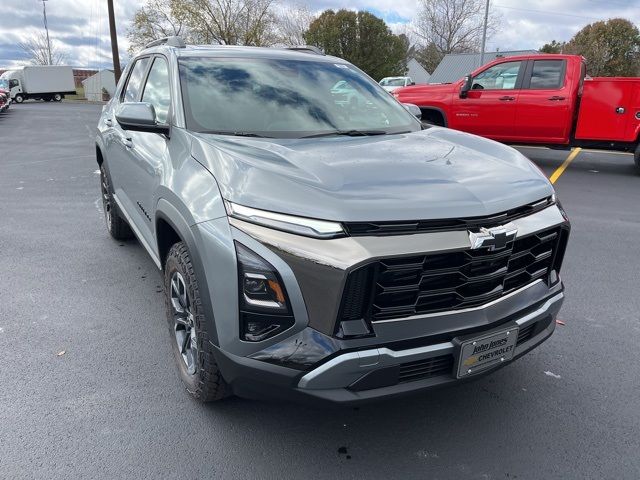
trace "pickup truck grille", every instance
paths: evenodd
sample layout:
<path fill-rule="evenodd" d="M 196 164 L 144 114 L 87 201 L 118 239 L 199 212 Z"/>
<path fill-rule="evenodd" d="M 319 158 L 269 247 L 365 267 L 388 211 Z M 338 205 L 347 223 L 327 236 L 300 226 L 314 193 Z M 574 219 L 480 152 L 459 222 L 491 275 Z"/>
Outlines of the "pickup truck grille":
<path fill-rule="evenodd" d="M 480 306 L 527 285 L 538 279 L 548 280 L 552 269 L 559 270 L 569 232 L 560 226 L 510 241 L 504 249 L 493 251 L 488 249 L 466 250 L 406 257 L 386 258 L 360 268 L 350 274 L 360 279 L 371 278 L 369 282 L 362 281 L 354 282 L 348 281 L 343 296 L 343 307 L 349 305 L 349 310 L 341 309 L 340 321 L 347 312 L 352 315 L 355 310 L 349 298 L 365 299 L 360 311 L 367 320 L 376 321 Z M 372 293 L 354 291 L 354 289 L 367 289 Z"/>

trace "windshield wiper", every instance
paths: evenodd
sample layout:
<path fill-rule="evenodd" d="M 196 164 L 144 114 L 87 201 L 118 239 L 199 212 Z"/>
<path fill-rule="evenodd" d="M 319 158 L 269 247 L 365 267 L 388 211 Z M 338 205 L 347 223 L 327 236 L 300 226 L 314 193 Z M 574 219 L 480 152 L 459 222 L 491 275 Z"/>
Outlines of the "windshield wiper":
<path fill-rule="evenodd" d="M 260 138 L 274 138 L 270 137 L 251 132 L 235 131 L 217 131 L 211 130 L 209 131 L 203 131 L 199 133 L 210 134 L 226 135 L 233 136 L 249 137 Z"/>
<path fill-rule="evenodd" d="M 312 138 L 330 136 L 365 136 L 382 135 L 386 135 L 388 132 L 381 130 L 357 130 L 353 129 L 351 130 L 338 130 L 320 133 L 303 136 L 298 138 Z"/>

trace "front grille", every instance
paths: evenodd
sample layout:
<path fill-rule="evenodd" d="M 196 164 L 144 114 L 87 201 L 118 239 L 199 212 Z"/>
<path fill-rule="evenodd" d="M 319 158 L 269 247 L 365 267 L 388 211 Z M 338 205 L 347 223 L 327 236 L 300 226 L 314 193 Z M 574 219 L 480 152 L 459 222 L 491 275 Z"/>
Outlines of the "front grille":
<path fill-rule="evenodd" d="M 455 359 L 449 354 L 401 364 L 399 372 L 398 383 L 404 383 L 443 375 L 451 373 Z"/>
<path fill-rule="evenodd" d="M 439 231 L 473 230 L 482 227 L 489 228 L 501 225 L 522 217 L 527 216 L 542 210 L 554 204 L 553 197 L 548 197 L 539 201 L 490 216 L 442 219 L 434 220 L 417 220 L 397 222 L 390 221 L 374 222 L 344 222 L 345 231 L 351 236 L 374 236 L 401 235 Z"/>
<path fill-rule="evenodd" d="M 567 236 L 562 227 L 556 227 L 529 236 L 518 238 L 500 250 L 492 251 L 487 248 L 416 256 L 387 258 L 360 268 L 349 275 L 361 279 L 369 277 L 371 281 L 346 282 L 350 286 L 360 285 L 374 290 L 373 298 L 366 300 L 361 309 L 355 309 L 348 300 L 352 298 L 365 299 L 366 295 L 358 293 L 355 288 L 345 288 L 341 320 L 346 319 L 344 306 L 349 305 L 348 312 L 360 311 L 369 319 L 375 321 L 480 306 L 527 285 L 538 279 L 548 281 L 552 268 L 558 269 L 561 258 L 556 258 L 558 252 L 562 255 Z"/>

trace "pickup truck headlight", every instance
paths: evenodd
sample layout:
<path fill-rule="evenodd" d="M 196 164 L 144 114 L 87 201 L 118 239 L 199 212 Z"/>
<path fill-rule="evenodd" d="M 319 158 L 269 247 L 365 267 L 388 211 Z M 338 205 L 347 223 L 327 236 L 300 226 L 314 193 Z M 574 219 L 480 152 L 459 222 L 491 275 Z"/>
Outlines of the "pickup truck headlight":
<path fill-rule="evenodd" d="M 228 215 L 234 218 L 264 226 L 300 235 L 316 238 L 334 238 L 346 235 L 340 223 L 272 212 L 239 205 L 225 200 L 225 205 Z"/>
<path fill-rule="evenodd" d="M 254 342 L 264 340 L 277 334 L 293 325 L 294 321 L 291 311 L 285 287 L 279 275 L 273 266 L 257 254 L 240 243 L 235 242 L 238 265 L 240 306 L 240 336 L 242 340 Z"/>

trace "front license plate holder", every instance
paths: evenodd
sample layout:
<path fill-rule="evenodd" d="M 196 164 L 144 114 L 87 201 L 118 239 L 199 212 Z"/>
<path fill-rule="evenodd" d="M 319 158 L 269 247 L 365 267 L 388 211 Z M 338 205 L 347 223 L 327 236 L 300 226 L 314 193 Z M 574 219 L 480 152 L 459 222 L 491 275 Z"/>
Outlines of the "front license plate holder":
<path fill-rule="evenodd" d="M 455 341 L 458 345 L 456 359 L 456 377 L 461 378 L 470 376 L 481 372 L 503 363 L 510 361 L 513 357 L 517 341 L 519 327 L 515 326 L 511 326 L 500 330 L 475 336 L 455 339 Z"/>

